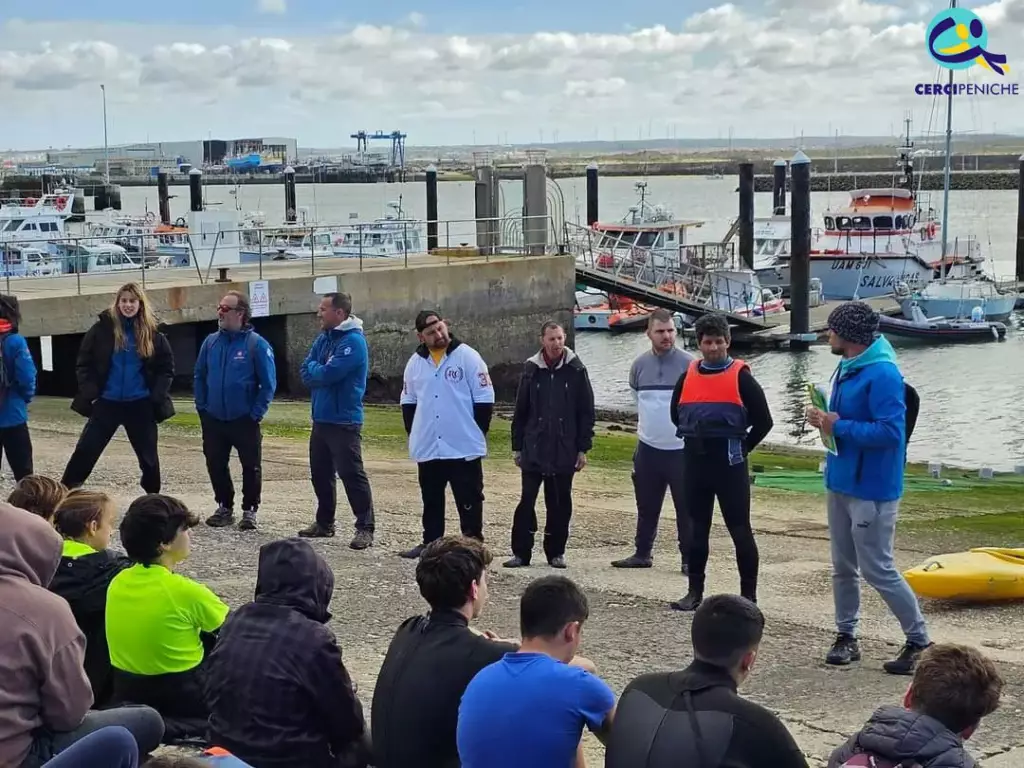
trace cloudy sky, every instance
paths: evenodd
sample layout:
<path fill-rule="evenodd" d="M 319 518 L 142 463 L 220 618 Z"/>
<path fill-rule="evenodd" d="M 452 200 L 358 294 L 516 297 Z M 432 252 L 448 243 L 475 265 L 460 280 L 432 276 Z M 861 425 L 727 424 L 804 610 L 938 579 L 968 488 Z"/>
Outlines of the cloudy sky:
<path fill-rule="evenodd" d="M 342 147 L 355 130 L 404 130 L 411 144 L 434 144 L 719 136 L 792 137 L 801 133 L 887 134 L 911 109 L 919 131 L 942 129 L 930 98 L 913 95 L 913 84 L 941 77 L 925 51 L 924 30 L 941 3 L 910 0 L 741 0 L 725 4 L 696 0 L 648 0 L 638 3 L 604 0 L 391 0 L 373 3 L 332 0 L 78 0 L 0 0 L 0 102 L 3 106 L 2 149 L 102 145 L 101 83 L 107 84 L 110 142 L 277 135 L 297 137 L 301 146 Z M 1024 0 L 966 1 L 990 25 L 989 49 L 1008 54 L 1011 71 L 1003 80 L 1016 82 L 1024 68 Z M 954 127 L 960 131 L 1024 132 L 1023 96 L 958 100 Z M 976 81 L 999 81 L 999 76 L 983 71 L 969 76 Z"/>

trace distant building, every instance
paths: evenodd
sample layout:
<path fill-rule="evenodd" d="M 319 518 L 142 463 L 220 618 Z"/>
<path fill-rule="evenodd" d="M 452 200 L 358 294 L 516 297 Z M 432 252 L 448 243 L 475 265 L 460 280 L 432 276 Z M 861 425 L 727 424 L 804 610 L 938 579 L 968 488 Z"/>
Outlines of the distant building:
<path fill-rule="evenodd" d="M 46 165 L 58 167 L 90 167 L 102 172 L 108 159 L 112 175 L 147 175 L 153 167 L 173 169 L 183 164 L 200 167 L 225 165 L 229 159 L 257 154 L 261 157 L 262 165 L 275 166 L 297 162 L 297 142 L 295 138 L 267 137 L 223 140 L 217 139 L 171 142 L 150 142 L 111 146 L 105 151 L 103 147 L 76 149 L 52 150 L 46 152 Z"/>

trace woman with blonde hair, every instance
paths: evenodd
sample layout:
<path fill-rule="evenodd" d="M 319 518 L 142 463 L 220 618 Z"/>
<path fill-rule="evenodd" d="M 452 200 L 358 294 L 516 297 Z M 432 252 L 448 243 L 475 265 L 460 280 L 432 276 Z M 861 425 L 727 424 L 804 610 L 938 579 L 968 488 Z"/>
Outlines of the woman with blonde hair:
<path fill-rule="evenodd" d="M 139 462 L 142 488 L 148 493 L 158 493 L 161 487 L 157 424 L 175 415 L 169 392 L 174 375 L 174 360 L 170 343 L 160 330 L 144 291 L 135 283 L 127 283 L 118 290 L 111 307 L 103 311 L 82 340 L 77 358 L 76 369 L 79 391 L 70 408 L 88 419 L 63 475 L 62 482 L 69 489 L 77 488 L 87 480 L 100 456 L 118 428 L 122 426 Z"/>

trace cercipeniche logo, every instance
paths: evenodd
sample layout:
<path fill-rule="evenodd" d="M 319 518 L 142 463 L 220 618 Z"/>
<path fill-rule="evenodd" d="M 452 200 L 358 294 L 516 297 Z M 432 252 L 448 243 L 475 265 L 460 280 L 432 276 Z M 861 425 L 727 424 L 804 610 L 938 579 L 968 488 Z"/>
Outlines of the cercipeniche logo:
<path fill-rule="evenodd" d="M 945 9 L 936 14 L 927 28 L 925 36 L 926 49 L 932 60 L 946 70 L 963 71 L 979 65 L 1003 79 L 1010 70 L 1006 54 L 988 51 L 989 39 L 988 30 L 984 22 L 971 10 L 954 7 Z M 918 83 L 914 91 L 919 95 L 980 95 L 984 96 L 1019 95 L 1019 83 L 1008 83 L 1004 81 L 985 83 L 952 82 Z"/>
<path fill-rule="evenodd" d="M 976 65 L 982 66 L 1000 75 L 1004 75 L 1008 69 L 1006 55 L 988 52 L 988 31 L 983 21 L 972 11 L 962 8 L 951 8 L 940 12 L 933 19 L 927 30 L 926 36 L 928 51 L 933 60 L 942 67 L 953 70 L 964 70 Z"/>

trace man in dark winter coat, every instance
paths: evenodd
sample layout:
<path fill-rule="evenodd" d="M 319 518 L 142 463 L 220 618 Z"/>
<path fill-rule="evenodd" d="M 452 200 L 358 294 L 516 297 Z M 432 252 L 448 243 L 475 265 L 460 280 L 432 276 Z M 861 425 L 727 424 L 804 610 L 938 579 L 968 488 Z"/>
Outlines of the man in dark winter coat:
<path fill-rule="evenodd" d="M 332 631 L 326 626 L 334 584 L 333 573 L 324 559 L 304 540 L 293 538 L 266 543 L 260 550 L 255 600 L 235 611 L 225 622 L 209 661 L 206 690 L 210 711 L 208 742 L 226 749 L 242 760 L 262 768 L 362 768 L 368 763 L 368 735 L 359 698 L 342 660 L 342 652 Z"/>
<path fill-rule="evenodd" d="M 503 567 L 524 567 L 530 564 L 537 525 L 535 506 L 539 490 L 543 485 L 546 511 L 543 549 L 550 565 L 557 568 L 566 568 L 565 552 L 572 512 L 572 485 L 575 474 L 586 466 L 586 454 L 592 447 L 595 420 L 594 397 L 587 370 L 572 350 L 565 348 L 565 330 L 553 320 L 542 325 L 540 351 L 525 363 L 518 391 L 512 425 L 512 448 L 516 464 L 522 471 L 521 499 L 515 511 L 511 537 L 513 556 Z"/>
<path fill-rule="evenodd" d="M 877 710 L 862 729 L 832 753 L 827 768 L 858 768 L 876 765 L 881 768 L 975 768 L 976 762 L 963 745 L 976 730 L 982 719 L 998 708 L 1003 682 L 993 662 L 973 647 L 950 644 L 936 644 L 923 651 L 916 666 L 912 683 L 904 696 L 904 707 L 884 706 Z"/>

